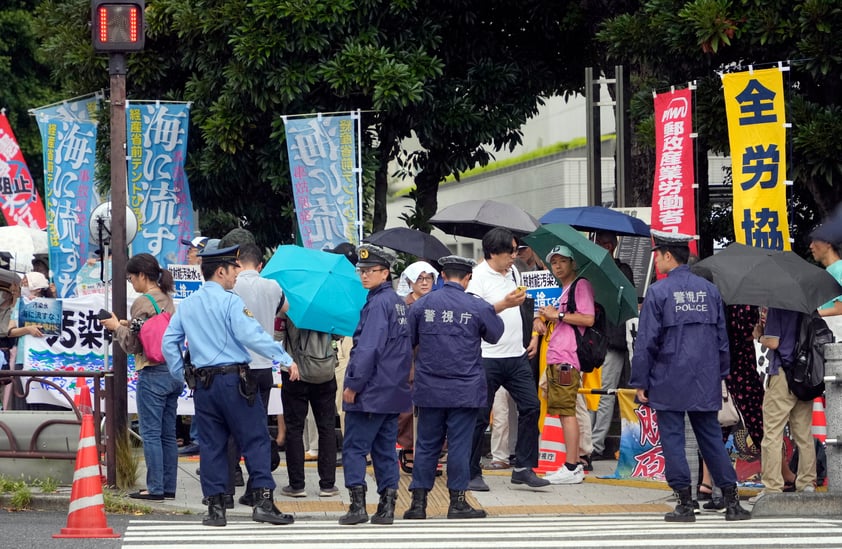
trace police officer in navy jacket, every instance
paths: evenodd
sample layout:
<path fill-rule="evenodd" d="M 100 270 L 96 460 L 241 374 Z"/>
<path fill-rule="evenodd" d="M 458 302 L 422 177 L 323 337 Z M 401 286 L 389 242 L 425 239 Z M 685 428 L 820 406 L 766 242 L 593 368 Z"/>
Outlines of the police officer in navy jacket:
<path fill-rule="evenodd" d="M 496 344 L 504 332 L 504 323 L 490 303 L 465 291 L 476 263 L 472 260 L 456 256 L 447 256 L 438 260 L 445 282 L 441 289 L 421 297 L 408 312 L 411 343 L 417 347 L 413 393 L 413 400 L 418 412 L 413 472 L 411 508 L 403 515 L 405 519 L 426 519 L 427 494 L 433 487 L 437 463 L 445 438 L 448 442 L 447 482 L 450 494 L 449 518 L 484 518 L 485 511 L 472 508 L 464 498 L 470 479 L 470 459 L 478 409 L 487 406 L 487 381 L 482 363 L 481 340 Z"/>
<path fill-rule="evenodd" d="M 411 351 L 406 318 L 406 305 L 392 288 L 390 269 L 396 258 L 392 252 L 371 244 L 363 244 L 357 250 L 358 260 L 357 269 L 363 285 L 369 292 L 353 337 L 353 344 L 344 380 L 343 405 L 345 412 L 345 430 L 342 450 L 345 484 L 350 493 L 351 503 L 348 513 L 339 519 L 339 524 L 357 524 L 367 522 L 369 518 L 365 508 L 366 483 L 365 479 L 366 455 L 371 455 L 380 500 L 376 512 L 371 521 L 376 524 L 392 524 L 398 481 L 398 463 L 395 449 L 398 425 L 398 414 L 411 410 L 409 379 Z"/>

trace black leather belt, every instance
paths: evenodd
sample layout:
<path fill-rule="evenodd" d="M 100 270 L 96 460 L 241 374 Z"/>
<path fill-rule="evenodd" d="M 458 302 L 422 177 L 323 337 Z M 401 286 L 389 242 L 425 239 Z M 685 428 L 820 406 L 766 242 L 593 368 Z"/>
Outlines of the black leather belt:
<path fill-rule="evenodd" d="M 232 373 L 239 373 L 240 368 L 248 365 L 244 363 L 239 364 L 233 364 L 214 366 L 204 367 L 197 369 L 203 372 L 214 375 Z"/>

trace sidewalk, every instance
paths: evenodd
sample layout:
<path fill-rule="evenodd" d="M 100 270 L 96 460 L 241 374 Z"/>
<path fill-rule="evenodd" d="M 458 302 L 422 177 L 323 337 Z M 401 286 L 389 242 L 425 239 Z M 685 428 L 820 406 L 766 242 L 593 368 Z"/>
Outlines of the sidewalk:
<path fill-rule="evenodd" d="M 482 507 L 491 515 L 596 514 L 621 513 L 659 513 L 671 511 L 675 503 L 667 501 L 673 494 L 664 483 L 635 480 L 601 479 L 597 477 L 613 475 L 617 461 L 594 461 L 594 471 L 588 474 L 584 484 L 557 486 L 536 489 L 510 484 L 511 471 L 485 471 L 484 477 L 491 490 L 487 492 L 469 492 L 469 499 L 473 505 Z M 279 508 L 300 518 L 335 519 L 346 512 L 350 500 L 344 485 L 341 466 L 337 470 L 337 485 L 340 489 L 340 496 L 325 498 L 318 496 L 318 476 L 315 463 L 306 463 L 305 470 L 307 498 L 290 498 L 281 494 L 281 488 L 289 483 L 283 461 L 273 475 L 277 484 L 275 499 Z M 201 516 L 208 509 L 201 503 L 202 495 L 199 477 L 195 472 L 200 463 L 197 457 L 181 457 L 179 461 L 178 484 L 176 499 L 159 502 L 138 502 L 151 507 L 158 512 L 171 513 L 188 512 Z M 428 516 L 446 515 L 448 497 L 444 477 L 440 477 L 429 497 Z M 412 498 L 407 488 L 412 476 L 401 472 L 399 495 L 395 517 L 400 517 Z M 370 514 L 375 510 L 378 497 L 372 472 L 369 466 L 367 502 Z M 227 511 L 228 516 L 251 516 L 251 508 L 236 502 L 243 493 L 244 487 L 237 487 L 235 496 L 235 508 Z M 142 488 L 145 472 L 142 461 L 137 484 Z"/>

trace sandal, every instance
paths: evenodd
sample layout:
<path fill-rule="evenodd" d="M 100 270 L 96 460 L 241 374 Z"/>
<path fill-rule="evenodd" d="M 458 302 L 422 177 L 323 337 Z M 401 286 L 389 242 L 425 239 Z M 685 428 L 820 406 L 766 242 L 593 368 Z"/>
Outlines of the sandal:
<path fill-rule="evenodd" d="M 712 499 L 712 494 L 713 490 L 712 486 L 706 483 L 700 483 L 697 488 L 697 501 L 707 501 Z"/>
<path fill-rule="evenodd" d="M 401 449 L 398 454 L 400 466 L 403 472 L 408 474 L 412 474 L 413 470 L 413 460 L 411 456 L 413 455 L 413 450 L 409 449 Z"/>
<path fill-rule="evenodd" d="M 482 467 L 485 470 L 502 470 L 511 468 L 511 465 L 507 462 L 495 460 L 488 463 Z"/>

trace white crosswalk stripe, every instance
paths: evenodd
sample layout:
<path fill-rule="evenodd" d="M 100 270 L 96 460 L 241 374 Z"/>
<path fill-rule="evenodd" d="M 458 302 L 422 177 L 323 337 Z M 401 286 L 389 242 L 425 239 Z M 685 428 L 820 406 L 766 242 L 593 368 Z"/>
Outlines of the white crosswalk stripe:
<path fill-rule="evenodd" d="M 228 544 L 250 548 L 304 547 L 318 549 L 393 549 L 462 548 L 479 547 L 486 549 L 502 548 L 663 547 L 691 548 L 696 547 L 842 547 L 842 520 L 814 518 L 775 518 L 728 522 L 719 514 L 699 515 L 696 523 L 665 523 L 661 515 L 633 515 L 497 517 L 462 521 L 439 519 L 420 521 L 396 520 L 392 526 L 373 525 L 339 526 L 335 521 L 299 519 L 294 525 L 274 526 L 243 520 L 230 520 L 224 528 L 203 527 L 199 521 L 137 519 L 130 522 L 123 540 L 123 547 L 199 549 Z"/>

